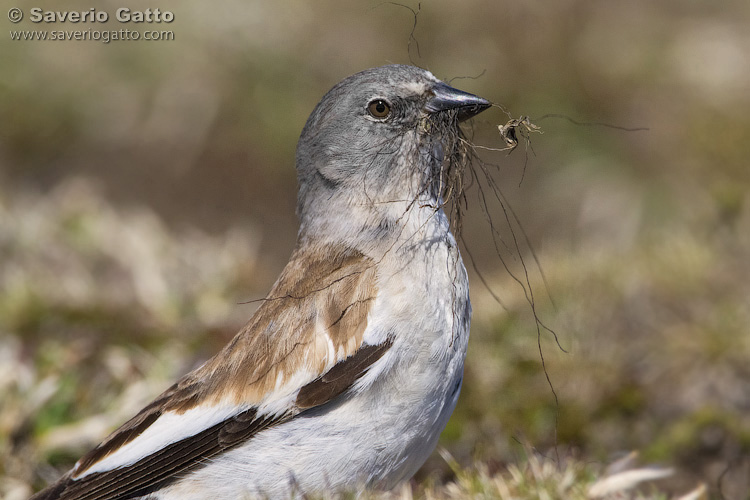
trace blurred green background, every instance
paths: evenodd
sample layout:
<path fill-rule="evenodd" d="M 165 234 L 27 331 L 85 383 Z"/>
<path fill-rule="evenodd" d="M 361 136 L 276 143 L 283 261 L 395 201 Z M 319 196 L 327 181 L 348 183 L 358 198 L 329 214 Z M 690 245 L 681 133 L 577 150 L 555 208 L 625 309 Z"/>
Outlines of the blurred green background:
<path fill-rule="evenodd" d="M 474 319 L 463 394 L 441 443 L 462 464 L 483 463 L 496 470 L 519 459 L 523 442 L 548 454 L 561 453 L 604 464 L 625 451 L 638 450 L 645 462 L 674 466 L 678 472 L 666 488 L 705 482 L 714 497 L 747 498 L 750 484 L 750 3 L 742 0 L 711 1 L 425 1 L 406 5 L 419 12 L 411 43 L 414 15 L 402 5 L 372 1 L 207 2 L 155 0 L 127 2 L 131 9 L 159 8 L 175 13 L 172 24 L 128 25 L 129 29 L 173 30 L 174 41 L 11 41 L 8 30 L 121 29 L 119 23 L 77 25 L 3 21 L 0 46 L 0 494 L 21 498 L 72 465 L 78 456 L 182 374 L 218 350 L 252 314 L 253 304 L 240 304 L 263 296 L 290 255 L 296 234 L 294 148 L 305 119 L 322 95 L 339 80 L 366 67 L 411 61 L 458 87 L 499 103 L 515 117 L 527 115 L 543 129 L 511 154 L 482 152 L 536 252 L 547 286 L 525 243 L 516 253 L 499 205 L 491 213 L 512 250 L 503 256 L 517 275 L 524 258 L 539 317 L 558 334 L 564 353 L 544 330 L 539 339 L 558 405 L 543 373 L 535 321 L 523 290 L 502 267 L 475 192 L 470 193 L 464 240 L 499 304 L 471 269 Z M 473 120 L 474 144 L 503 147 L 497 128 L 509 118 L 496 107 Z M 113 19 L 118 2 L 41 1 L 33 6 L 56 10 L 106 10 Z M 440 482 L 451 474 L 436 454 L 417 477 Z M 32 7 L 28 2 L 2 0 L 2 10 Z M 633 132 L 592 124 L 649 128 Z M 560 118 L 538 118 L 562 113 L 585 126 Z"/>

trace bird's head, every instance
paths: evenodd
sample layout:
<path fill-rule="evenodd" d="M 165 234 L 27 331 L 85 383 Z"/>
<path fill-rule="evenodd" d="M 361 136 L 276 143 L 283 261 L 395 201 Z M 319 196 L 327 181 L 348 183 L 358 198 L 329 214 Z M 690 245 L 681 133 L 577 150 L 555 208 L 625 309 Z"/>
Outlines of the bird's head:
<path fill-rule="evenodd" d="M 484 99 L 451 87 L 434 77 L 429 71 L 407 65 L 389 65 L 363 71 L 345 79 L 331 89 L 319 102 L 304 127 L 298 145 L 296 162 L 300 187 L 298 211 L 304 228 L 311 218 L 321 218 L 321 212 L 360 212 L 376 220 L 383 212 L 379 207 L 401 201 L 428 200 L 437 204 L 446 187 L 444 163 L 447 150 L 454 148 L 460 137 L 458 123 L 488 108 L 491 104 Z"/>

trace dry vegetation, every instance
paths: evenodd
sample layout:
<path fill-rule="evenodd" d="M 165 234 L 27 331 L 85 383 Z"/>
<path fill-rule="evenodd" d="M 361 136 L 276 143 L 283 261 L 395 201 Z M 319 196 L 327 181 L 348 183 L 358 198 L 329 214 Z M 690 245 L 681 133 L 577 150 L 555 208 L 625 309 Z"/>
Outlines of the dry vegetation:
<path fill-rule="evenodd" d="M 403 498 L 747 498 L 750 494 L 750 154 L 748 8 L 741 0 L 713 4 L 635 1 L 616 5 L 567 0 L 548 5 L 479 1 L 423 3 L 414 35 L 420 41 L 420 59 L 412 44 L 411 57 L 443 78 L 484 73 L 481 78 L 456 80 L 452 84 L 499 102 L 515 116 L 528 116 L 545 134 L 531 134 L 529 149 L 522 139 L 512 154 L 483 152 L 528 235 L 546 276 L 546 286 L 525 244 L 521 246 L 539 317 L 558 333 L 564 353 L 544 330 L 539 338 L 558 406 L 542 369 L 534 319 L 523 290 L 501 267 L 476 195 L 470 192 L 464 239 L 500 305 L 472 273 L 473 326 L 463 394 L 441 443 L 443 453 L 434 455 L 412 483 L 388 496 Z M 215 352 L 252 313 L 254 306 L 243 302 L 262 296 L 289 255 L 295 234 L 293 148 L 304 119 L 322 94 L 341 77 L 368 66 L 410 60 L 405 50 L 413 22 L 408 10 L 375 2 L 268 3 L 263 6 L 231 1 L 219 10 L 189 0 L 174 6 L 176 41 L 156 44 L 10 43 L 0 53 L 0 341 L 0 497 L 20 500 L 72 465 L 77 457 L 179 376 Z M 473 122 L 475 144 L 505 148 L 497 128 L 509 118 L 494 108 Z M 539 116 L 562 112 L 580 122 L 601 122 L 650 130 L 629 132 Z M 515 275 L 522 274 L 519 255 L 502 254 Z M 491 206 L 493 220 L 502 227 L 501 207 Z M 500 248 L 514 247 L 506 227 Z"/>

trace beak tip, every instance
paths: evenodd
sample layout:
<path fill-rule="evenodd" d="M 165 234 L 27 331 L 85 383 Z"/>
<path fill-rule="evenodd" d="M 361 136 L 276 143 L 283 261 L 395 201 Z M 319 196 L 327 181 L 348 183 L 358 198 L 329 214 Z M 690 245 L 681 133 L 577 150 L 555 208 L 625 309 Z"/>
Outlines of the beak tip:
<path fill-rule="evenodd" d="M 457 110 L 458 114 L 458 120 L 463 121 L 477 115 L 488 108 L 492 105 L 489 101 L 473 94 L 456 89 L 442 82 L 433 88 L 433 96 L 428 101 L 425 108 L 429 113 L 433 113 L 450 110 Z"/>
<path fill-rule="evenodd" d="M 470 106 L 459 108 L 459 119 L 464 120 L 472 117 L 477 115 L 483 111 L 491 107 L 491 103 L 483 98 L 478 98 L 479 102 Z"/>

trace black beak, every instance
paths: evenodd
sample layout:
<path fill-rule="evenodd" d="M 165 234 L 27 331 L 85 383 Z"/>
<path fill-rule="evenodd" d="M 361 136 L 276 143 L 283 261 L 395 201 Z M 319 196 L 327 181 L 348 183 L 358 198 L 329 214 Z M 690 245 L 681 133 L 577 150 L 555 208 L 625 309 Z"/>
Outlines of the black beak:
<path fill-rule="evenodd" d="M 441 82 L 432 87 L 433 96 L 427 102 L 425 106 L 425 110 L 430 113 L 451 110 L 458 110 L 458 120 L 463 121 L 472 117 L 478 114 L 491 106 L 490 102 L 480 97 L 454 88 Z"/>

